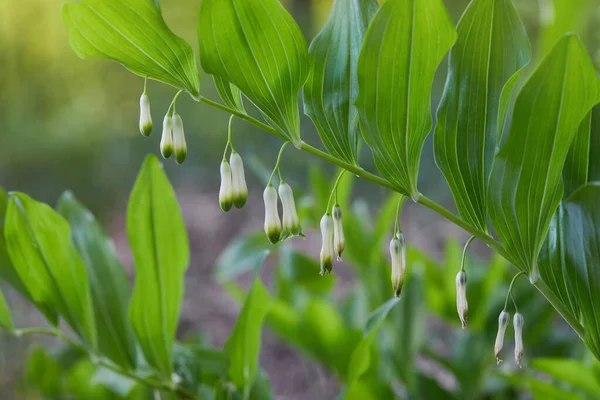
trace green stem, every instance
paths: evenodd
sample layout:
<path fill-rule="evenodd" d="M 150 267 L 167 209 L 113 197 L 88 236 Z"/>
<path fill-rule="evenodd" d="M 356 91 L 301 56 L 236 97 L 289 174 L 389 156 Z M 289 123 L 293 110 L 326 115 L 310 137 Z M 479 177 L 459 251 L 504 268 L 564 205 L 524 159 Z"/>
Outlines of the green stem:
<path fill-rule="evenodd" d="M 231 115 L 229 120 L 228 127 L 228 145 L 231 146 L 232 152 L 232 154 L 235 154 L 236 152 L 232 143 L 231 136 L 232 136 L 231 131 L 232 133 L 232 123 L 234 116 L 235 115 Z"/>
<path fill-rule="evenodd" d="M 183 90 L 179 90 L 174 97 L 168 109 L 167 113 L 168 115 L 171 111 L 172 108 L 173 110 L 174 115 L 176 112 L 176 102 L 178 98 L 183 92 Z"/>
<path fill-rule="evenodd" d="M 490 235 L 465 221 L 445 208 L 422 194 L 418 194 L 414 201 L 434 211 L 484 242 L 513 265 L 520 264 L 505 250 L 503 246 Z M 387 180 L 369 172 L 360 167 L 343 161 L 302 141 L 298 148 L 336 165 L 354 174 L 359 177 L 404 195 L 409 196 L 406 192 L 400 188 L 396 187 Z M 576 332 L 580 337 L 584 337 L 584 328 L 579 322 L 552 292 L 548 286 L 540 280 L 534 285 Z M 270 126 L 263 123 L 248 115 L 206 98 L 200 96 L 200 101 L 241 118 L 263 130 L 284 140 L 288 140 Z"/>
<path fill-rule="evenodd" d="M 404 195 L 400 194 L 397 204 L 395 220 L 394 233 L 394 237 L 396 237 L 400 232 L 401 234 L 400 214 L 400 210 L 404 199 Z"/>
<path fill-rule="evenodd" d="M 331 193 L 330 194 L 327 205 L 326 214 L 329 215 L 330 205 L 332 208 L 331 201 L 335 192 L 335 199 L 337 203 L 337 188 L 342 177 L 346 171 L 347 170 L 342 170 L 338 176 L 334 184 L 334 186 Z"/>
<path fill-rule="evenodd" d="M 525 275 L 525 272 L 521 271 L 514 276 L 510 283 L 506 298 L 504 307 L 504 311 L 506 311 L 508 303 L 508 300 L 511 295 L 513 286 L 517 278 L 522 275 Z M 515 310 L 516 308 L 516 302 L 515 304 Z M 513 301 L 514 303 L 514 298 Z"/>
<path fill-rule="evenodd" d="M 464 269 L 465 263 L 467 250 L 472 241 L 477 237 L 474 235 L 470 237 L 466 243 L 463 250 L 461 262 L 461 271 L 465 271 L 465 267 Z"/>
<path fill-rule="evenodd" d="M 291 142 L 287 141 L 281 146 L 277 159 L 276 164 L 273 170 L 269 180 L 269 185 L 272 185 L 272 180 L 276 171 L 279 171 L 279 167 L 280 165 L 282 155 L 285 148 L 285 147 Z M 283 184 L 284 182 L 282 178 L 281 173 L 279 172 L 280 182 L 280 184 Z"/>
<path fill-rule="evenodd" d="M 158 381 L 137 375 L 136 373 L 122 368 L 108 361 L 92 356 L 91 360 L 94 364 L 111 370 L 119 374 L 130 378 L 146 386 L 160 390 L 172 392 L 184 399 L 188 399 L 192 400 L 196 397 L 191 393 L 181 388 L 177 388 L 172 381 Z M 33 327 L 15 330 L 15 336 L 20 337 L 27 335 L 45 335 L 57 337 L 72 346 L 80 350 L 85 353 L 90 353 L 84 346 L 70 338 L 58 329 L 54 329 L 41 327 Z"/>

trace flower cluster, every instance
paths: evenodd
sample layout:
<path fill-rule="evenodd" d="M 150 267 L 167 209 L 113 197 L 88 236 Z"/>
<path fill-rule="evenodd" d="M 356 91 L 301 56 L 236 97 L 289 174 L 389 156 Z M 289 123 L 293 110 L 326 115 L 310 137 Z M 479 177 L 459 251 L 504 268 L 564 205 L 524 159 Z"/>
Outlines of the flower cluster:
<path fill-rule="evenodd" d="M 243 161 L 239 154 L 232 150 L 229 163 L 224 156 L 220 168 L 221 184 L 219 194 L 219 201 L 221 209 L 226 212 L 230 210 L 234 206 L 239 209 L 245 205 L 248 197 L 248 191 L 245 177 Z"/>
<path fill-rule="evenodd" d="M 524 351 L 523 338 L 523 333 L 524 319 L 523 315 L 518 312 L 516 312 L 513 318 L 513 323 L 515 339 L 514 355 L 516 364 L 522 369 L 522 363 Z M 504 338 L 506 329 L 510 320 L 510 314 L 504 309 L 500 314 L 498 322 L 499 324 L 497 335 L 494 348 L 494 352 L 498 365 L 502 362 L 500 355 L 504 342 Z"/>

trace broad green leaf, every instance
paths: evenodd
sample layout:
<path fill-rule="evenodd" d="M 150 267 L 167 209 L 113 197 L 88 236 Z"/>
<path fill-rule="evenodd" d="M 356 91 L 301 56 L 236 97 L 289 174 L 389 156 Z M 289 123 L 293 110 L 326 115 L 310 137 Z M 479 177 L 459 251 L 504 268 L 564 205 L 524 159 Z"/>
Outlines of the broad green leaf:
<path fill-rule="evenodd" d="M 353 352 L 349 366 L 348 381 L 349 385 L 359 380 L 363 374 L 367 371 L 371 363 L 371 358 L 372 344 L 377 335 L 380 327 L 392 308 L 401 300 L 397 298 L 392 298 L 370 314 L 365 324 L 362 340 Z"/>
<path fill-rule="evenodd" d="M 170 379 L 172 371 L 172 352 L 180 311 L 184 288 L 184 275 L 189 262 L 189 245 L 183 218 L 173 189 L 157 158 L 151 155 L 146 158 L 130 196 L 127 215 L 127 233 L 133 256 L 135 267 L 135 284 L 129 307 L 129 318 L 146 359 L 150 365 Z"/>
<path fill-rule="evenodd" d="M 568 273 L 568 279 L 582 315 L 585 329 L 585 343 L 595 356 L 600 360 L 600 206 L 600 183 L 591 183 L 576 191 L 568 200 L 564 206 L 563 226 L 565 237 L 565 244 L 564 255 Z"/>
<path fill-rule="evenodd" d="M 106 236 L 91 212 L 87 209 L 69 192 L 65 192 L 60 199 L 56 209 L 70 223 L 72 239 L 85 264 L 89 280 L 98 335 L 98 344 L 100 352 L 119 365 L 128 368 L 135 367 L 136 361 L 136 354 L 132 331 L 127 315 L 127 307 L 131 292 L 128 279 L 124 269 L 115 255 L 113 244 Z"/>
<path fill-rule="evenodd" d="M 231 244 L 229 244 L 218 258 L 215 264 L 215 270 L 214 274 L 217 281 L 221 282 L 230 281 L 253 268 L 267 256 L 271 253 L 273 246 L 262 232 L 236 238 Z"/>
<path fill-rule="evenodd" d="M 239 390 L 243 390 L 248 386 L 252 386 L 258 367 L 258 357 L 260 352 L 262 324 L 269 310 L 271 298 L 259 278 L 255 278 L 252 288 L 249 293 L 230 337 L 225 345 L 225 351 L 229 354 L 230 360 L 229 373 L 229 377 Z"/>
<path fill-rule="evenodd" d="M 540 358 L 532 361 L 531 366 L 534 369 L 547 375 L 561 383 L 567 383 L 575 389 L 579 389 L 584 391 L 589 395 L 595 398 L 600 398 L 600 381 L 592 369 L 588 366 L 578 361 L 567 359 L 558 359 Z"/>
<path fill-rule="evenodd" d="M 58 323 L 58 315 L 49 305 L 34 300 L 31 294 L 24 284 L 14 267 L 9 257 L 5 242 L 4 228 L 5 226 L 5 218 L 8 205 L 8 194 L 0 187 L 0 279 L 5 281 L 9 284 L 34 305 L 45 317 L 49 321 L 51 325 L 56 326 Z"/>
<path fill-rule="evenodd" d="M 590 139 L 589 171 L 588 176 L 588 181 L 600 181 L 600 105 L 598 105 L 593 108 L 592 113 L 592 121 Z"/>
<path fill-rule="evenodd" d="M 359 93 L 356 101 L 363 137 L 371 149 L 377 168 L 394 186 L 414 198 L 418 198 L 417 180 L 422 147 L 432 125 L 430 105 L 430 93 L 436 69 L 455 40 L 456 31 L 441 0 L 388 0 L 382 4 L 369 26 L 359 58 L 358 73 Z"/>
<path fill-rule="evenodd" d="M 563 170 L 564 194 L 563 198 L 567 198 L 577 189 L 588 182 L 590 146 L 590 139 L 592 111 L 583 120 L 580 125 L 567 155 Z"/>
<path fill-rule="evenodd" d="M 60 314 L 74 331 L 91 350 L 96 350 L 97 338 L 93 307 L 87 272 L 84 263 L 71 240 L 71 231 L 67 221 L 47 205 L 40 203 L 21 193 L 13 193 L 10 197 L 6 217 L 4 234 L 9 255 L 17 273 L 36 303 L 48 305 L 52 311 Z"/>
<path fill-rule="evenodd" d="M 311 71 L 303 93 L 305 113 L 312 119 L 327 150 L 336 157 L 352 164 L 357 164 L 359 133 L 357 110 L 354 104 L 358 93 L 358 84 L 357 67 L 359 54 L 368 25 L 378 7 L 376 0 L 335 0 L 328 20 L 321 31 L 314 39 L 309 48 L 309 59 Z"/>
<path fill-rule="evenodd" d="M 552 217 L 563 195 L 562 171 L 568 150 L 584 117 L 600 99 L 600 81 L 584 48 L 576 35 L 567 35 L 557 45 L 536 70 L 520 92 L 516 100 L 511 127 L 506 141 L 495 158 L 488 194 L 490 215 L 497 233 L 507 251 L 513 256 L 516 267 L 535 275 L 537 269 L 537 257 L 547 233 Z"/>
<path fill-rule="evenodd" d="M 213 76 L 214 80 L 215 86 L 221 98 L 226 105 L 240 112 L 245 113 L 245 108 L 242 99 L 240 90 L 234 85 L 228 82 L 224 79 L 218 76 Z"/>
<path fill-rule="evenodd" d="M 298 105 L 298 94 L 306 80 L 309 72 L 306 43 L 297 25 L 278 0 L 204 0 L 201 5 L 198 30 L 201 63 L 204 70 L 233 84 L 251 101 L 259 108 L 271 126 L 297 146 L 301 144 Z"/>
<path fill-rule="evenodd" d="M 487 231 L 487 204 L 486 191 L 497 144 L 501 136 L 499 118 L 505 117 L 501 108 L 501 94 L 506 83 L 530 60 L 531 52 L 527 34 L 511 0 L 474 0 L 469 5 L 459 23 L 457 40 L 450 53 L 449 70 L 443 97 L 438 109 L 434 146 L 436 163 L 445 176 L 452 191 L 458 210 L 463 218 L 483 231 Z"/>
<path fill-rule="evenodd" d="M 109 59 L 120 63 L 135 74 L 162 82 L 186 91 L 194 98 L 198 98 L 200 85 L 198 71 L 192 49 L 184 40 L 174 34 L 168 27 L 162 17 L 160 10 L 152 0 L 69 0 L 63 7 L 63 20 L 68 32 L 71 46 L 80 57 L 85 58 L 91 57 Z"/>
<path fill-rule="evenodd" d="M 0 289 L 0 328 L 4 329 L 10 332 L 14 331 L 14 325 L 11 313 L 4 296 Z"/>

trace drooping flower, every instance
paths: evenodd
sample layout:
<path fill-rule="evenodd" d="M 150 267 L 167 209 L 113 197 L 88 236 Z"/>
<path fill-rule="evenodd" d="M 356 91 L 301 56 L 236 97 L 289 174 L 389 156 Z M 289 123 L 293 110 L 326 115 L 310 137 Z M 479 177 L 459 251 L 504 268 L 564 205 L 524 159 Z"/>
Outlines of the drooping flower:
<path fill-rule="evenodd" d="M 390 242 L 389 248 L 390 252 L 392 268 L 391 277 L 392 285 L 395 297 L 400 297 L 406 270 L 406 247 L 405 238 L 402 233 L 398 233 Z"/>
<path fill-rule="evenodd" d="M 163 129 L 161 138 L 160 147 L 161 153 L 164 158 L 167 159 L 173 154 L 173 142 L 172 121 L 171 117 L 168 113 L 164 118 L 163 123 Z"/>
<path fill-rule="evenodd" d="M 280 196 L 283 208 L 283 226 L 284 236 L 292 234 L 291 235 L 303 236 L 303 233 L 297 213 L 293 192 L 291 187 L 286 182 L 279 185 L 279 196 Z"/>
<path fill-rule="evenodd" d="M 233 200 L 232 170 L 229 164 L 226 160 L 223 160 L 220 167 L 221 184 L 219 194 L 219 201 L 221 209 L 226 212 L 232 208 Z"/>
<path fill-rule="evenodd" d="M 320 265 L 321 269 L 320 274 L 323 275 L 329 275 L 332 270 L 334 253 L 333 242 L 333 220 L 331 215 L 325 214 L 322 218 L 320 222 L 320 226 L 322 237 L 322 245 L 320 255 Z"/>
<path fill-rule="evenodd" d="M 274 244 L 280 240 L 281 236 L 281 224 L 278 212 L 278 199 L 277 192 L 273 186 L 270 184 L 264 189 L 263 196 L 265 207 L 265 213 L 264 230 L 270 242 Z"/>
<path fill-rule="evenodd" d="M 187 154 L 187 147 L 184 130 L 182 119 L 178 113 L 173 113 L 173 134 L 174 152 L 176 161 L 179 165 L 185 161 Z"/>
<path fill-rule="evenodd" d="M 514 350 L 515 360 L 520 369 L 522 367 L 522 361 L 524 349 L 522 333 L 523 332 L 524 320 L 523 316 L 518 312 L 513 316 L 513 321 L 515 336 L 515 346 Z"/>
<path fill-rule="evenodd" d="M 459 315 L 463 329 L 465 329 L 467 325 L 468 308 L 468 304 L 466 295 L 467 279 L 467 275 L 465 270 L 460 270 L 456 277 L 456 297 L 457 311 Z"/>
<path fill-rule="evenodd" d="M 149 136 L 151 134 L 153 125 L 152 123 L 150 102 L 149 97 L 144 90 L 140 98 L 140 116 L 139 125 L 140 133 L 145 136 Z"/>
<path fill-rule="evenodd" d="M 334 226 L 334 248 L 338 261 L 341 260 L 341 256 L 343 251 L 345 247 L 345 240 L 342 221 L 342 212 L 341 208 L 339 204 L 335 204 L 332 211 Z"/>
<path fill-rule="evenodd" d="M 507 328 L 508 324 L 510 320 L 510 315 L 507 311 L 502 311 L 499 316 L 498 323 L 498 330 L 497 334 L 494 348 L 494 352 L 496 360 L 499 365 L 502 361 L 500 358 L 500 353 L 503 347 L 505 332 Z"/>
<path fill-rule="evenodd" d="M 245 178 L 244 167 L 242 159 L 240 155 L 233 151 L 230 158 L 231 171 L 233 188 L 233 203 L 237 209 L 242 208 L 245 204 L 247 200 L 248 196 L 248 191 L 246 182 Z"/>

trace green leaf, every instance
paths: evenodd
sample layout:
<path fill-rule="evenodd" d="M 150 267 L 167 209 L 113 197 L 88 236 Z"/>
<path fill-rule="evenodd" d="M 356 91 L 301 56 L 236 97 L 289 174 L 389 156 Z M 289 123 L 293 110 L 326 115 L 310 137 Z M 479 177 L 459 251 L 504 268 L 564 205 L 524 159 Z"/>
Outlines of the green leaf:
<path fill-rule="evenodd" d="M 595 2 L 591 0 L 551 0 L 540 3 L 540 17 L 539 52 L 543 55 L 547 54 L 552 48 L 561 38 L 565 33 L 572 32 L 580 34 L 585 33 L 591 20 L 588 14 L 592 12 Z"/>
<path fill-rule="evenodd" d="M 354 104 L 358 93 L 358 84 L 357 67 L 359 54 L 368 25 L 378 7 L 376 0 L 335 0 L 328 20 L 321 31 L 314 39 L 309 48 L 311 71 L 303 93 L 305 113 L 312 119 L 327 150 L 336 157 L 352 164 L 357 164 L 359 135 L 357 109 Z"/>
<path fill-rule="evenodd" d="M 558 359 L 542 358 L 532 361 L 531 367 L 536 370 L 548 375 L 554 379 L 561 383 L 567 383 L 577 389 L 581 389 L 594 398 L 600 398 L 600 383 L 597 376 L 590 367 L 578 361 L 567 359 Z"/>
<path fill-rule="evenodd" d="M 225 350 L 230 356 L 229 376 L 232 382 L 242 391 L 246 388 L 252 386 L 258 367 L 258 357 L 260 352 L 262 324 L 269 310 L 271 298 L 259 278 L 255 278 L 252 288 L 250 291 L 230 337 L 225 345 Z"/>
<path fill-rule="evenodd" d="M 295 286 L 297 285 L 315 293 L 327 293 L 333 288 L 335 281 L 335 275 L 319 276 L 320 269 L 319 262 L 305 255 L 287 248 L 281 253 L 279 265 L 281 273 L 285 279 Z"/>
<path fill-rule="evenodd" d="M 380 327 L 392 308 L 401 300 L 397 298 L 392 298 L 370 314 L 364 327 L 363 338 L 354 351 L 351 358 L 348 375 L 348 385 L 358 381 L 365 372 L 369 369 L 371 362 L 371 354 L 373 341 L 376 337 Z"/>
<path fill-rule="evenodd" d="M 0 327 L 10 332 L 14 332 L 14 325 L 11 313 L 4 296 L 0 289 Z"/>
<path fill-rule="evenodd" d="M 551 219 L 562 197 L 563 189 L 561 174 L 568 150 L 584 117 L 595 103 L 600 100 L 600 81 L 586 52 L 578 38 L 573 35 L 566 35 L 536 70 L 520 92 L 516 100 L 511 128 L 506 141 L 496 156 L 489 187 L 489 212 L 497 233 L 507 251 L 513 256 L 516 267 L 535 275 L 537 268 L 537 258 L 548 230 Z"/>
<path fill-rule="evenodd" d="M 226 105 L 242 113 L 246 113 L 242 98 L 241 93 L 239 89 L 234 85 L 228 82 L 224 79 L 218 76 L 213 76 L 214 80 L 215 86 L 221 98 Z"/>
<path fill-rule="evenodd" d="M 67 221 L 46 204 L 40 203 L 21 193 L 14 193 L 10 195 L 5 224 L 5 236 L 8 252 L 16 271 L 35 302 L 45 304 L 53 311 L 61 315 L 75 332 L 92 350 L 96 349 L 97 337 L 92 300 L 86 269 L 83 262 L 71 240 L 71 231 Z"/>
<path fill-rule="evenodd" d="M 91 212 L 87 209 L 68 191 L 61 196 L 56 209 L 70 223 L 72 239 L 85 264 L 89 280 L 98 335 L 98 344 L 100 352 L 119 365 L 127 368 L 136 367 L 136 354 L 133 335 L 126 311 L 131 292 L 128 279 L 124 269 L 115 255 L 113 244 L 106 236 Z"/>
<path fill-rule="evenodd" d="M 24 284 L 14 267 L 9 257 L 5 242 L 4 228 L 5 226 L 5 218 L 8 205 L 8 194 L 0 187 L 0 278 L 8 283 L 35 306 L 45 317 L 49 321 L 51 325 L 56 326 L 58 323 L 58 316 L 55 311 L 50 308 L 48 304 L 41 303 L 34 300 L 31 294 Z"/>
<path fill-rule="evenodd" d="M 563 170 L 564 194 L 563 198 L 568 198 L 574 191 L 588 182 L 589 165 L 590 145 L 591 124 L 592 120 L 592 111 L 582 120 L 568 153 Z"/>
<path fill-rule="evenodd" d="M 306 43 L 298 26 L 278 0 L 203 0 L 200 11 L 198 31 L 201 65 L 206 72 L 221 78 L 237 86 L 247 98 L 257 106 L 274 129 L 297 146 L 301 144 L 298 105 L 298 94 L 309 74 Z"/>
<path fill-rule="evenodd" d="M 129 199 L 127 218 L 127 232 L 135 266 L 135 285 L 129 308 L 129 318 L 146 359 L 150 365 L 170 379 L 172 371 L 172 352 L 180 311 L 184 288 L 184 275 L 189 262 L 189 245 L 183 218 L 173 189 L 157 158 L 151 154 L 145 160 Z"/>
<path fill-rule="evenodd" d="M 263 261 L 271 252 L 273 248 L 263 232 L 259 232 L 247 236 L 243 236 L 236 239 L 230 244 L 226 248 L 220 255 L 215 264 L 215 277 L 218 282 L 230 281 L 255 267 L 258 263 Z"/>
<path fill-rule="evenodd" d="M 531 58 L 529 41 L 524 27 L 511 0 L 474 0 L 469 4 L 458 26 L 458 38 L 450 53 L 449 70 L 443 97 L 438 110 L 434 146 L 436 163 L 448 181 L 461 216 L 482 231 L 487 231 L 487 204 L 486 191 L 497 144 L 501 136 L 499 118 L 505 117 L 501 108 L 501 95 L 505 85 Z"/>
<path fill-rule="evenodd" d="M 135 74 L 162 82 L 186 91 L 194 98 L 198 98 L 200 85 L 198 71 L 192 49 L 185 41 L 174 34 L 167 26 L 161 15 L 160 8 L 151 0 L 83 0 L 77 1 L 69 0 L 63 7 L 63 20 L 67 29 L 71 46 L 80 57 L 85 58 L 91 57 L 109 59 L 120 63 Z"/>
<path fill-rule="evenodd" d="M 589 166 L 588 181 L 600 181 L 600 105 L 598 105 L 593 108 L 592 113 L 592 122 L 590 138 L 590 145 Z"/>
<path fill-rule="evenodd" d="M 419 165 L 423 145 L 432 125 L 430 105 L 430 93 L 436 69 L 456 37 L 456 31 L 441 0 L 388 0 L 382 4 L 369 26 L 359 58 L 358 72 L 359 92 L 356 103 L 359 113 L 363 136 L 372 151 L 377 168 L 394 186 L 414 198 L 418 198 L 417 181 Z"/>
<path fill-rule="evenodd" d="M 591 183 L 576 191 L 568 200 L 564 207 L 563 224 L 565 235 L 565 259 L 571 288 L 576 299 L 583 318 L 585 329 L 585 344 L 600 361 L 600 207 L 600 183 Z"/>

